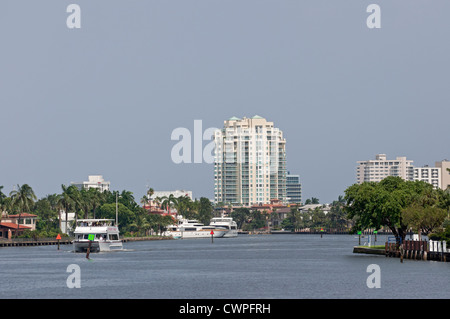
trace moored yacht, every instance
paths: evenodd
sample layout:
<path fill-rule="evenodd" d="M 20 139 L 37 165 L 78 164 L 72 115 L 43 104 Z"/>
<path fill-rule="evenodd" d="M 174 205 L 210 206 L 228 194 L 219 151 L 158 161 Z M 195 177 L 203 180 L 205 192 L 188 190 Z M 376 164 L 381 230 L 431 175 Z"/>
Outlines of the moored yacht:
<path fill-rule="evenodd" d="M 237 223 L 230 217 L 216 217 L 211 219 L 210 225 L 213 226 L 226 229 L 227 231 L 224 236 L 225 238 L 236 237 L 238 236 Z"/>
<path fill-rule="evenodd" d="M 123 249 L 122 241 L 119 237 L 119 231 L 118 226 L 116 226 L 113 219 L 81 219 L 77 221 L 76 228 L 74 232 L 75 237 L 73 243 L 74 252 L 86 252 L 90 244 L 90 251 L 93 252 L 119 250 Z"/>
<path fill-rule="evenodd" d="M 227 231 L 225 229 L 213 226 L 207 226 L 203 224 L 196 220 L 182 220 L 176 225 L 172 225 L 168 227 L 166 234 L 175 238 L 211 238 L 212 235 L 215 238 L 220 238 L 224 236 Z"/>

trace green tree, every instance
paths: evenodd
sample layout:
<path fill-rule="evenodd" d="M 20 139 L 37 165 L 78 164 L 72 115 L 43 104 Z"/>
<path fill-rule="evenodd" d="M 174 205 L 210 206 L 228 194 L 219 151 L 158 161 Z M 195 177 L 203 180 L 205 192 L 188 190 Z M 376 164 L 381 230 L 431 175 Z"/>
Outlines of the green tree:
<path fill-rule="evenodd" d="M 313 227 L 319 228 L 324 227 L 326 227 L 326 216 L 322 209 L 320 207 L 316 207 L 312 212 L 312 219 Z"/>
<path fill-rule="evenodd" d="M 168 195 L 170 196 L 163 196 L 161 199 L 161 208 L 165 210 L 170 214 L 171 210 L 169 209 L 174 208 L 177 203 L 177 198 L 172 194 Z"/>
<path fill-rule="evenodd" d="M 198 213 L 194 203 L 188 196 L 179 196 L 176 200 L 175 207 L 177 211 L 177 214 L 182 216 L 186 219 L 198 219 L 197 215 Z"/>
<path fill-rule="evenodd" d="M 337 200 L 333 201 L 331 205 L 329 213 L 326 215 L 329 225 L 330 228 L 342 228 L 346 227 L 348 223 L 348 219 L 346 218 L 346 214 L 344 210 L 345 201 L 344 197 L 340 195 Z"/>
<path fill-rule="evenodd" d="M 119 223 L 122 232 L 130 231 L 129 225 L 133 223 L 135 218 L 135 213 L 126 206 L 120 202 L 118 202 L 117 205 L 118 225 Z M 106 203 L 99 207 L 97 212 L 98 218 L 111 219 L 116 219 L 116 203 Z"/>
<path fill-rule="evenodd" d="M 3 186 L 0 186 L 0 222 L 1 222 L 3 215 L 3 211 L 7 211 L 10 206 L 10 203 L 11 199 L 2 192 Z"/>
<path fill-rule="evenodd" d="M 166 227 L 173 224 L 176 223 L 176 222 L 172 216 L 168 215 L 152 214 L 148 214 L 147 217 L 150 227 L 156 233 L 160 235 L 168 228 Z"/>
<path fill-rule="evenodd" d="M 2 204 L 4 199 L 7 197 L 2 191 L 2 190 L 4 187 L 5 186 L 0 186 L 0 205 Z"/>
<path fill-rule="evenodd" d="M 319 204 L 319 199 L 314 197 L 310 198 L 312 199 L 308 199 L 305 201 L 305 205 L 314 204 Z"/>
<path fill-rule="evenodd" d="M 149 201 L 148 197 L 149 196 L 145 195 L 141 198 L 140 202 L 143 206 L 144 208 L 147 204 L 148 206 Z"/>
<path fill-rule="evenodd" d="M 398 241 L 404 240 L 408 225 L 404 222 L 402 211 L 412 203 L 427 190 L 431 189 L 433 185 L 420 181 L 406 181 L 399 177 L 389 176 L 379 182 L 365 182 L 361 184 L 355 184 L 349 187 L 345 191 L 346 206 L 344 208 L 349 218 L 355 218 L 355 225 L 353 231 L 368 229 L 368 228 L 379 229 L 384 226 L 390 229 Z"/>
<path fill-rule="evenodd" d="M 248 208 L 240 207 L 233 211 L 230 215 L 237 224 L 237 228 L 240 229 L 242 229 L 245 223 L 246 223 L 250 216 L 250 212 Z"/>
<path fill-rule="evenodd" d="M 202 223 L 206 225 L 209 225 L 210 221 L 213 216 L 213 206 L 209 199 L 204 197 L 201 197 L 198 204 L 198 220 Z"/>
<path fill-rule="evenodd" d="M 143 208 L 139 208 L 134 215 L 134 217 L 131 222 L 128 226 L 129 226 L 130 231 L 135 231 L 139 236 L 146 235 L 151 226 L 151 225 L 146 215 L 147 215 L 146 210 Z"/>
<path fill-rule="evenodd" d="M 76 212 L 80 204 L 80 200 L 79 191 L 77 187 L 73 185 L 69 186 L 61 185 L 62 192 L 58 200 L 58 205 L 62 211 L 63 209 L 65 213 L 65 222 L 66 226 L 65 228 L 67 233 L 68 227 L 68 215 L 70 211 Z M 60 219 L 59 226 L 61 230 L 61 218 Z M 59 218 L 61 216 L 59 213 Z M 76 218 L 76 213 L 75 216 Z"/>
<path fill-rule="evenodd" d="M 58 213 L 56 208 L 52 206 L 51 200 L 48 195 L 47 197 L 38 200 L 35 204 L 33 210 L 34 214 L 38 215 L 38 220 L 36 224 L 36 231 L 43 231 L 48 232 L 53 231 L 57 231 L 58 227 Z"/>
<path fill-rule="evenodd" d="M 423 232 L 426 236 L 440 227 L 443 223 L 447 215 L 447 213 L 445 209 L 440 208 L 433 206 L 424 207 L 417 204 L 413 204 L 402 210 L 404 222 L 414 230 L 419 236 L 419 240 L 421 240 L 421 235 Z"/>
<path fill-rule="evenodd" d="M 84 215 L 83 218 L 87 219 L 88 217 L 89 219 L 89 213 L 91 212 L 93 199 L 92 192 L 84 188 L 82 188 L 79 194 L 79 206 Z"/>
<path fill-rule="evenodd" d="M 37 198 L 32 188 L 28 184 L 24 184 L 21 186 L 17 185 L 18 189 L 10 192 L 11 202 L 11 208 L 19 213 L 18 220 L 17 230 L 19 229 L 19 227 L 22 213 L 29 213 L 34 204 L 34 203 Z M 14 236 L 17 237 L 18 233 L 18 230 Z"/>

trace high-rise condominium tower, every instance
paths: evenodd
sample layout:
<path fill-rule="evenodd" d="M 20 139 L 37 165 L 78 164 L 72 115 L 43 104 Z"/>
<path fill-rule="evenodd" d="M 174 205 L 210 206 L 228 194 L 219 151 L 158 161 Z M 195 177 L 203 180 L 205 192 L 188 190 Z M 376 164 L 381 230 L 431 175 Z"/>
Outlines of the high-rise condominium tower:
<path fill-rule="evenodd" d="M 250 205 L 262 203 L 269 203 L 274 198 L 286 203 L 286 153 L 285 148 L 286 142 L 281 131 L 265 119 L 259 116 L 255 116 L 251 118 L 239 118 L 233 117 L 228 120 L 224 121 L 224 128 L 216 131 L 214 136 L 215 144 L 215 203 Z"/>

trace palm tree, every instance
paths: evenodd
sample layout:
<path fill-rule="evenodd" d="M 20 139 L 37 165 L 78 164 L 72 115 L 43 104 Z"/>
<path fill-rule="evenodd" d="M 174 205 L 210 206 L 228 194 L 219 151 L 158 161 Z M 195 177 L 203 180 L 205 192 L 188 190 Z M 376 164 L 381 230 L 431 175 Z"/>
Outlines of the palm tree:
<path fill-rule="evenodd" d="M 142 231 L 148 232 L 147 231 L 147 230 L 150 226 L 150 224 L 147 219 L 144 213 L 137 213 L 135 216 L 134 220 L 135 221 L 128 226 L 132 229 L 136 229 L 136 231 L 138 235 L 142 235 Z"/>
<path fill-rule="evenodd" d="M 31 208 L 32 208 L 37 197 L 34 192 L 32 188 L 27 184 L 23 184 L 22 186 L 17 185 L 18 189 L 10 192 L 11 201 L 11 205 L 12 209 L 19 211 L 17 230 L 15 236 L 17 238 L 20 223 L 21 215 L 26 212 L 30 212 Z"/>
<path fill-rule="evenodd" d="M 79 205 L 80 205 L 79 196 L 77 195 L 78 189 L 76 186 L 72 185 L 68 187 L 64 186 L 66 185 L 61 185 L 63 191 L 58 201 L 58 203 L 59 207 L 64 209 L 66 215 L 65 224 L 66 222 L 66 227 L 65 229 L 67 233 L 68 229 L 68 216 L 69 210 L 72 210 L 76 212 Z M 60 221 L 60 225 L 61 227 L 61 223 Z"/>
<path fill-rule="evenodd" d="M 89 212 L 91 211 L 93 199 L 92 193 L 87 190 L 83 188 L 80 192 L 80 206 L 82 210 L 84 213 L 84 219 L 89 218 Z"/>
<path fill-rule="evenodd" d="M 168 195 L 170 196 L 164 196 L 162 197 L 161 208 L 168 211 L 169 215 L 170 213 L 170 208 L 177 204 L 177 198 L 172 194 Z"/>
<path fill-rule="evenodd" d="M 149 188 L 147 192 L 148 198 L 149 199 L 153 196 L 154 192 L 154 189 L 153 188 Z"/>
<path fill-rule="evenodd" d="M 8 197 L 2 192 L 2 190 L 4 186 L 0 186 L 0 204 L 3 202 L 4 198 Z"/>
<path fill-rule="evenodd" d="M 144 209 L 147 204 L 148 206 L 149 200 L 149 199 L 147 195 L 145 195 L 141 198 L 140 202 L 143 206 Z"/>
<path fill-rule="evenodd" d="M 270 213 L 271 224 L 273 228 L 275 225 L 276 222 L 278 227 L 279 216 L 277 212 L 277 208 L 273 206 L 271 214 Z"/>
<path fill-rule="evenodd" d="M 87 191 L 90 193 L 90 198 L 91 208 L 93 212 L 93 218 L 96 218 L 96 209 L 102 205 L 102 203 L 104 203 L 106 199 L 106 193 L 104 193 L 100 192 L 98 188 L 91 188 Z"/>
<path fill-rule="evenodd" d="M 2 190 L 4 186 L 0 186 L 0 223 L 3 215 L 3 211 L 7 210 L 6 209 L 7 197 L 2 191 Z"/>
<path fill-rule="evenodd" d="M 194 219 L 196 214 L 196 212 L 193 208 L 193 203 L 190 197 L 186 196 L 179 196 L 175 205 L 178 214 L 183 216 L 184 218 L 189 219 Z"/>

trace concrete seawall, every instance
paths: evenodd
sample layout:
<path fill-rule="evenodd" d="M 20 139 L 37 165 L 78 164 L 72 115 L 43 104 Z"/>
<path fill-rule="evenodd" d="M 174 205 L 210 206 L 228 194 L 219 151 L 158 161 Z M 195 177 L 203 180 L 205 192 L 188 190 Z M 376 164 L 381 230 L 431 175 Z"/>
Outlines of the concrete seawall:
<path fill-rule="evenodd" d="M 385 255 L 385 249 L 378 249 L 366 247 L 356 246 L 354 246 L 353 251 L 353 253 L 367 254 L 380 255 Z"/>

